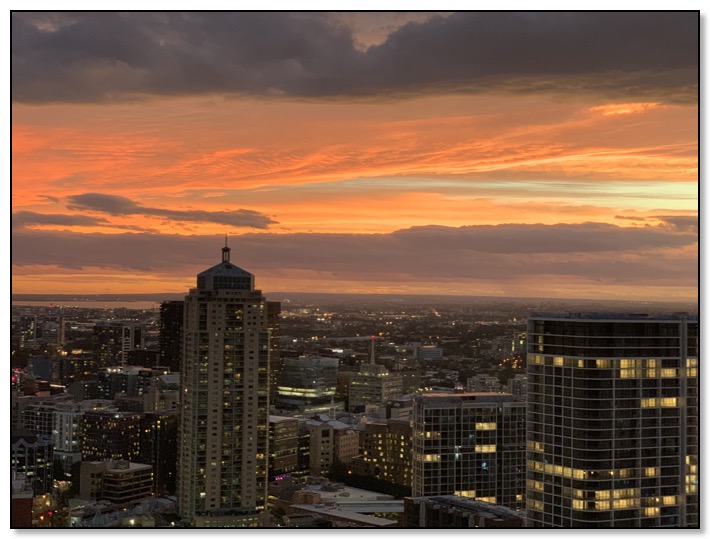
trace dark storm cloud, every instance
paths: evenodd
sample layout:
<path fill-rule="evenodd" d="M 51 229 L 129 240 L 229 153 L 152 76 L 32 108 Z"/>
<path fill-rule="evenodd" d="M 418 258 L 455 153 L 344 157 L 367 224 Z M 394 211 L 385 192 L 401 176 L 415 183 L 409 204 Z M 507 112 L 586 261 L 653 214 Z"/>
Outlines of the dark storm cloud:
<path fill-rule="evenodd" d="M 252 272 L 304 270 L 329 273 L 337 278 L 362 281 L 395 280 L 403 282 L 426 279 L 436 283 L 451 280 L 484 279 L 499 282 L 545 275 L 622 283 L 661 283 L 670 279 L 691 283 L 696 278 L 697 251 L 679 249 L 697 244 L 697 233 L 675 231 L 663 226 L 630 228 L 593 223 L 578 225 L 508 225 L 453 228 L 441 227 L 420 227 L 387 234 L 366 235 L 352 234 L 276 234 L 252 233 L 229 238 L 233 262 Z M 191 275 L 219 261 L 222 237 L 133 234 L 112 235 L 61 233 L 42 231 L 20 231 L 13 245 L 13 263 L 20 265 L 48 264 L 68 267 L 93 266 L 131 271 L 159 271 Z"/>
<path fill-rule="evenodd" d="M 248 227 L 260 229 L 266 229 L 269 225 L 278 223 L 267 216 L 257 211 L 242 209 L 227 211 L 181 210 L 173 210 L 156 208 L 140 205 L 126 197 L 96 193 L 84 193 L 84 194 L 69 196 L 67 207 L 73 210 L 85 210 L 110 214 L 116 216 L 141 215 L 162 217 L 176 221 L 207 222 L 227 225 L 237 227 Z"/>
<path fill-rule="evenodd" d="M 348 28 L 316 13 L 133 13 L 14 13 L 12 19 L 12 88 L 14 100 L 26 102 L 63 101 L 111 101 L 146 95 L 183 95 L 205 93 L 231 93 L 280 97 L 393 97 L 435 92 L 465 92 L 506 91 L 516 93 L 568 93 L 591 92 L 609 97 L 694 102 L 697 97 L 698 45 L 698 13 L 688 12 L 459 13 L 406 25 L 393 32 L 383 44 L 359 51 Z"/>

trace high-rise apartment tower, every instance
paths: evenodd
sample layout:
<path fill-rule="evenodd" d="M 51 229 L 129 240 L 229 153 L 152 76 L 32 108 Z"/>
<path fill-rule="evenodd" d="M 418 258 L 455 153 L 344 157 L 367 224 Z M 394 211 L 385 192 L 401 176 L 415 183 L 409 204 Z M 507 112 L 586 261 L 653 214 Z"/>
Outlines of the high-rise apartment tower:
<path fill-rule="evenodd" d="M 527 522 L 529 527 L 692 527 L 698 526 L 698 317 L 679 314 L 667 315 L 557 313 L 532 315 L 528 320 Z"/>
<path fill-rule="evenodd" d="M 222 262 L 197 275 L 197 285 L 185 298 L 183 355 L 181 367 L 182 405 L 179 439 L 177 499 L 181 516 L 200 527 L 257 526 L 266 507 L 267 487 L 269 374 L 269 336 L 266 301 L 260 290 L 254 290 L 254 276 L 230 262 L 230 250 L 226 245 L 222 250 Z"/>

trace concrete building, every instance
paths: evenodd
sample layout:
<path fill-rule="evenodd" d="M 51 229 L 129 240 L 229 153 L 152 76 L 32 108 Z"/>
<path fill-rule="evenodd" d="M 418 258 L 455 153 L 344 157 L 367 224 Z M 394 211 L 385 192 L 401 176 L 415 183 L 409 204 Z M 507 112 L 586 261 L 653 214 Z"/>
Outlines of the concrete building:
<path fill-rule="evenodd" d="M 82 420 L 83 441 L 82 448 L 82 460 L 128 460 L 132 461 L 138 458 L 140 449 L 141 419 L 141 414 L 126 412 L 102 410 L 92 410 L 84 413 Z"/>
<path fill-rule="evenodd" d="M 360 453 L 359 434 L 349 425 L 337 420 L 308 420 L 306 424 L 309 432 L 309 468 L 311 476 L 319 476 L 328 471 L 335 461 L 347 463 Z"/>
<path fill-rule="evenodd" d="M 68 402 L 57 404 L 54 411 L 52 439 L 54 446 L 54 459 L 61 462 L 64 473 L 69 474 L 73 465 L 82 460 L 83 434 L 83 416 L 88 411 L 106 410 L 117 411 L 111 401 L 98 400 L 94 401 Z"/>
<path fill-rule="evenodd" d="M 19 430 L 11 434 L 11 474 L 24 477 L 31 487 L 35 496 L 51 492 L 53 485 L 53 448 L 51 437 L 45 436 L 39 436 L 27 430 Z"/>
<path fill-rule="evenodd" d="M 359 474 L 368 475 L 387 482 L 411 488 L 412 482 L 412 423 L 407 420 L 392 419 L 382 422 L 366 422 L 363 436 L 361 466 L 354 467 Z"/>
<path fill-rule="evenodd" d="M 139 397 L 144 395 L 153 387 L 157 384 L 157 378 L 168 374 L 169 370 L 165 367 L 152 368 L 130 365 L 121 366 L 103 367 L 97 374 L 97 385 L 100 398 L 105 399 L 115 399 L 117 395 L 122 394 L 128 397 Z"/>
<path fill-rule="evenodd" d="M 144 338 L 141 324 L 130 321 L 113 321 L 109 322 L 100 322 L 93 327 L 93 342 L 95 363 L 98 368 L 108 367 L 127 364 L 127 351 L 144 348 Z"/>
<path fill-rule="evenodd" d="M 11 477 L 11 502 L 10 511 L 11 521 L 10 526 L 12 529 L 23 528 L 31 528 L 33 523 L 32 513 L 34 494 L 31 482 L 21 473 L 12 472 Z"/>
<path fill-rule="evenodd" d="M 81 467 L 80 498 L 90 500 L 104 500 L 116 504 L 123 504 L 137 501 L 153 496 L 153 474 L 151 465 L 135 463 L 123 460 L 119 461 L 111 460 L 107 461 L 95 462 L 83 461 Z"/>
<path fill-rule="evenodd" d="M 54 425 L 54 416 L 58 405 L 65 403 L 71 400 L 64 397 L 40 397 L 28 396 L 18 400 L 22 409 L 21 413 L 21 420 L 19 426 L 31 431 L 39 436 L 52 437 Z"/>
<path fill-rule="evenodd" d="M 517 510 L 525 507 L 525 403 L 515 402 L 512 395 L 499 393 L 467 393 L 453 394 L 431 393 L 415 396 L 415 404 L 413 442 L 413 471 L 412 494 L 416 497 L 423 496 L 456 495 L 505 506 Z"/>
<path fill-rule="evenodd" d="M 502 387 L 498 377 L 487 374 L 479 374 L 467 379 L 467 385 L 466 387 L 467 391 L 476 393 L 479 392 L 491 392 L 495 393 L 502 392 Z"/>
<path fill-rule="evenodd" d="M 401 396 L 403 392 L 402 376 L 396 371 L 389 372 L 383 365 L 369 363 L 362 365 L 359 372 L 353 375 L 350 381 L 348 393 L 349 400 L 348 402 L 350 411 L 362 409 L 367 405 L 381 405 L 391 399 Z"/>
<path fill-rule="evenodd" d="M 143 395 L 143 404 L 142 408 L 144 412 L 161 412 L 178 411 L 180 403 L 180 373 L 172 373 L 164 375 L 158 376 Z"/>
<path fill-rule="evenodd" d="M 523 402 L 527 400 L 527 374 L 517 374 L 513 376 L 515 377 L 509 379 L 507 384 L 508 390 L 507 392 L 513 395 L 516 400 Z"/>
<path fill-rule="evenodd" d="M 271 415 L 269 419 L 269 481 L 281 480 L 287 477 L 291 477 L 298 467 L 299 420 L 296 418 L 276 416 Z"/>
<path fill-rule="evenodd" d="M 20 316 L 19 327 L 19 348 L 24 349 L 36 349 L 39 345 L 37 337 L 38 331 L 38 323 L 37 316 L 33 314 L 24 314 Z"/>
<path fill-rule="evenodd" d="M 698 317 L 679 314 L 656 316 L 633 314 L 574 313 L 535 313 L 528 319 L 528 388 L 528 491 L 528 527 L 698 527 Z"/>
<path fill-rule="evenodd" d="M 268 460 L 269 355 L 270 341 L 266 301 L 262 293 L 254 288 L 254 276 L 230 262 L 230 250 L 226 245 L 222 250 L 222 262 L 197 275 L 197 285 L 185 298 L 183 359 L 180 372 L 183 392 L 179 438 L 178 499 L 179 515 L 198 527 L 257 526 L 262 522 L 260 515 L 266 508 Z"/>

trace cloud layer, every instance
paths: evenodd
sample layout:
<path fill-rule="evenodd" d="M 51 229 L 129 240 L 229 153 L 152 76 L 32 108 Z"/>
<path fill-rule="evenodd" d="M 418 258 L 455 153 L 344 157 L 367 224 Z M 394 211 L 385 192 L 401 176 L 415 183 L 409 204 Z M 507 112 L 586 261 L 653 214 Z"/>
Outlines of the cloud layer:
<path fill-rule="evenodd" d="M 576 225 L 513 225 L 454 227 L 418 227 L 387 234 L 275 234 L 253 233 L 229 238 L 233 262 L 256 274 L 318 273 L 334 280 L 354 280 L 362 282 L 421 281 L 444 283 L 451 281 L 479 280 L 502 284 L 513 281 L 533 281 L 546 277 L 571 281 L 643 285 L 668 282 L 683 286 L 697 286 L 697 234 L 689 230 L 680 230 L 667 226 L 619 227 L 596 222 Z M 117 235 L 62 233 L 46 231 L 19 231 L 13 244 L 13 262 L 17 267 L 46 265 L 77 269 L 100 268 L 129 272 L 163 272 L 190 278 L 203 269 L 219 262 L 220 237 L 143 234 L 121 234 Z"/>
<path fill-rule="evenodd" d="M 699 28 L 698 13 L 686 12 L 457 13 L 401 26 L 388 35 L 384 42 L 361 51 L 349 27 L 319 13 L 159 13 L 137 12 L 129 13 L 14 13 L 12 19 L 12 92 L 15 102 L 105 102 L 151 95 L 168 96 L 219 93 L 296 98 L 392 97 L 426 93 L 477 93 L 495 90 L 519 94 L 556 93 L 592 93 L 608 97 L 694 103 L 697 99 Z"/>
<path fill-rule="evenodd" d="M 86 193 L 67 197 L 69 202 L 66 206 L 70 209 L 104 213 L 115 216 L 129 216 L 133 215 L 154 216 L 182 222 L 204 222 L 220 224 L 236 227 L 246 227 L 264 229 L 277 222 L 262 213 L 251 210 L 242 209 L 227 211 L 178 210 L 150 207 L 138 204 L 126 197 L 99 193 Z"/>

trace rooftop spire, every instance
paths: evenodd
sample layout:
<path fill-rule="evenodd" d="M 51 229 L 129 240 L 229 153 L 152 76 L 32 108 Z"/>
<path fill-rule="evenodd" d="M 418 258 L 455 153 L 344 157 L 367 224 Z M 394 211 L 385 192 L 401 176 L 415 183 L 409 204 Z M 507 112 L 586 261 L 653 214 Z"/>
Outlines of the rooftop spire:
<path fill-rule="evenodd" d="M 230 260 L 230 253 L 231 249 L 228 247 L 227 242 L 227 234 L 225 234 L 225 245 L 222 249 L 222 262 L 229 262 Z"/>

